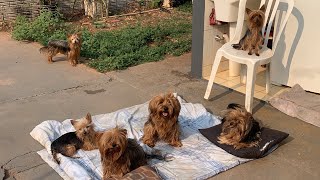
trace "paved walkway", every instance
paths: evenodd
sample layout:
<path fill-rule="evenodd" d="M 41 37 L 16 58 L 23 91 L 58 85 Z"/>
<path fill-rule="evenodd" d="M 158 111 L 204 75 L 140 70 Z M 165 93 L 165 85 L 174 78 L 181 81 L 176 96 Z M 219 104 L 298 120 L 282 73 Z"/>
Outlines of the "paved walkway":
<path fill-rule="evenodd" d="M 168 58 L 164 61 L 136 66 L 123 71 L 100 74 L 82 65 L 74 68 L 61 58 L 56 63 L 48 64 L 38 51 L 39 45 L 13 41 L 7 33 L 0 33 L 0 148 L 0 179 L 5 176 L 5 179 L 61 179 L 35 152 L 43 148 L 39 143 L 32 139 L 29 133 L 36 125 L 47 119 L 63 120 L 67 118 L 76 118 L 84 116 L 88 112 L 97 114 L 110 112 L 147 101 L 154 95 L 164 92 L 171 91 L 177 92 L 190 102 L 203 104 L 209 111 L 216 113 L 222 110 L 229 102 L 244 103 L 244 95 L 219 86 L 215 86 L 211 101 L 204 101 L 203 96 L 207 82 L 203 80 L 192 79 L 189 75 L 191 60 L 191 55 L 187 54 L 180 57 Z M 266 104 L 255 100 L 254 116 L 263 122 L 266 126 L 290 133 L 290 137 L 283 142 L 281 147 L 267 157 L 244 164 L 216 176 L 213 179 L 319 179 L 320 173 L 320 132 L 318 128 L 294 118 L 289 117 Z"/>

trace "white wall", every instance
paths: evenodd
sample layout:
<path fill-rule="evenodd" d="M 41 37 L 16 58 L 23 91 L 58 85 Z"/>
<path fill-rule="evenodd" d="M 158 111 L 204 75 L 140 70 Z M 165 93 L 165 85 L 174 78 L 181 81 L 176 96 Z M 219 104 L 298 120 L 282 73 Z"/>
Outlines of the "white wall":
<path fill-rule="evenodd" d="M 278 45 L 275 56 L 271 64 L 271 80 L 274 82 L 285 85 L 292 86 L 295 84 L 300 84 L 305 90 L 320 93 L 320 19 L 319 21 L 320 13 L 320 0 L 295 0 L 295 7 L 290 18 Z"/>

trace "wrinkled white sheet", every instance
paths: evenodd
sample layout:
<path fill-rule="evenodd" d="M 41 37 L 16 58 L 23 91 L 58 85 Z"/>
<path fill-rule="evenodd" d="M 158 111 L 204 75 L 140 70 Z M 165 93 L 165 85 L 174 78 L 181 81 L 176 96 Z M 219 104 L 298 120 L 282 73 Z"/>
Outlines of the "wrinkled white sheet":
<path fill-rule="evenodd" d="M 155 148 L 160 150 L 164 153 L 168 153 L 175 157 L 173 161 L 167 162 L 156 160 L 151 160 L 147 163 L 155 168 L 160 176 L 164 179 L 205 179 L 226 170 L 250 160 L 236 157 L 228 153 L 211 143 L 203 136 L 199 133 L 198 129 L 211 127 L 220 123 L 218 117 L 211 114 L 200 104 L 187 103 L 179 97 L 181 104 L 181 110 L 179 118 L 180 127 L 182 132 L 181 136 L 183 147 L 179 148 L 174 148 L 164 143 L 158 143 Z M 81 158 L 74 159 L 58 155 L 61 159 L 60 167 L 53 160 L 50 151 L 51 142 L 63 134 L 74 130 L 69 118 L 61 123 L 57 121 L 53 120 L 44 121 L 33 129 L 30 135 L 46 148 L 37 152 L 42 158 L 47 163 L 64 179 L 101 179 L 102 173 L 102 169 L 100 159 L 100 155 L 98 150 L 88 151 L 79 150 L 76 156 Z M 139 141 L 143 133 L 143 126 L 148 117 L 148 101 L 146 103 L 123 109 L 110 113 L 93 116 L 93 122 L 96 126 L 96 130 L 105 130 L 113 128 L 117 125 L 127 129 L 129 138 L 134 138 Z M 140 142 L 146 151 L 151 149 Z"/>

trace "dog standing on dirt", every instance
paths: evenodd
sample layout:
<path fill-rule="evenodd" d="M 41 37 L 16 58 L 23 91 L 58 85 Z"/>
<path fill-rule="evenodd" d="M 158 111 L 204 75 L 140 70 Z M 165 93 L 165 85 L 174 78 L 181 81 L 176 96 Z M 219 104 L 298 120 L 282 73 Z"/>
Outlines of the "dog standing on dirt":
<path fill-rule="evenodd" d="M 82 41 L 81 40 L 81 35 L 77 33 L 68 36 L 68 41 L 60 40 L 53 40 L 48 42 L 48 45 L 39 49 L 40 53 L 44 53 L 47 54 L 48 58 L 48 63 L 52 63 L 53 61 L 53 59 L 52 58 L 58 54 L 62 54 L 66 55 L 69 62 L 72 66 L 76 66 L 79 62 L 81 46 Z"/>
<path fill-rule="evenodd" d="M 232 103 L 228 105 L 227 110 L 224 115 L 222 121 L 222 131 L 218 139 L 220 144 L 224 144 L 231 145 L 236 149 L 246 148 L 251 147 L 257 146 L 260 140 L 260 131 L 261 129 L 259 124 L 253 117 L 251 113 L 247 112 L 245 108 L 241 105 Z"/>
<path fill-rule="evenodd" d="M 149 106 L 149 112 L 150 112 L 148 121 L 145 123 L 143 131 L 145 132 L 142 138 L 144 144 L 148 145 L 150 147 L 154 147 L 157 141 L 162 140 L 166 142 L 175 147 L 181 147 L 182 145 L 180 138 L 179 140 L 180 131 L 179 127 L 178 118 L 180 111 L 181 107 L 179 102 L 177 98 L 171 93 L 157 96 L 150 101 Z"/>

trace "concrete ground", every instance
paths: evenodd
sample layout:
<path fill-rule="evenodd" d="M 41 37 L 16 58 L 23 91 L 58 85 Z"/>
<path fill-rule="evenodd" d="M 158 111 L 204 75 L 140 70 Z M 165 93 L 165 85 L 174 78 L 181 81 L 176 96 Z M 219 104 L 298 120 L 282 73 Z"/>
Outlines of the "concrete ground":
<path fill-rule="evenodd" d="M 130 68 L 127 70 L 102 74 L 96 72 L 80 64 L 74 68 L 61 58 L 53 64 L 47 64 L 43 57 L 38 52 L 39 45 L 14 41 L 5 33 L 0 33 L 0 149 L 0 178 L 7 179 L 61 179 L 35 152 L 44 148 L 39 143 L 32 139 L 29 133 L 35 126 L 45 120 L 52 119 L 61 121 L 67 118 L 76 118 L 84 116 L 88 112 L 98 114 L 110 112 L 147 101 L 155 94 L 170 91 L 176 92 L 189 102 L 202 103 L 210 112 L 217 113 L 226 107 L 230 102 L 244 103 L 244 95 L 223 87 L 215 85 L 210 101 L 205 101 L 203 97 L 207 83 L 205 80 L 194 79 L 189 76 L 191 60 L 191 54 L 187 54 L 180 57 L 168 58 L 162 62 L 149 63 Z M 254 116 L 263 122 L 264 126 L 287 132 L 291 135 L 283 142 L 279 148 L 267 157 L 249 162 L 217 175 L 211 179 L 319 179 L 320 173 L 320 133 L 319 128 L 283 114 L 262 101 L 254 100 Z"/>

